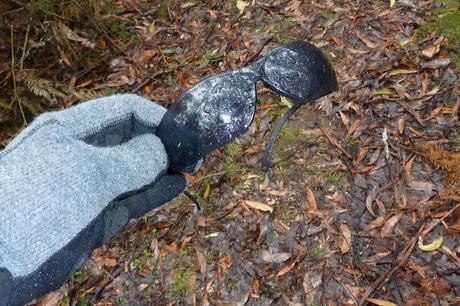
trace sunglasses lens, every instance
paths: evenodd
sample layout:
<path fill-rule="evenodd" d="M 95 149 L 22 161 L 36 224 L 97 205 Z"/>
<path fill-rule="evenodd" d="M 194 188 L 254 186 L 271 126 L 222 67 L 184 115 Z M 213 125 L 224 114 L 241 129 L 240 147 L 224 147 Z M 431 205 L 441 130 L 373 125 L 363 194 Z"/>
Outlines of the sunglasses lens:
<path fill-rule="evenodd" d="M 327 59 L 319 49 L 313 45 L 302 41 L 298 41 L 285 45 L 274 50 L 263 59 L 261 78 L 265 85 L 279 94 L 286 96 L 298 102 L 304 103 L 318 98 L 337 90 L 337 80 L 333 69 Z"/>
<path fill-rule="evenodd" d="M 230 142 L 244 133 L 252 122 L 255 112 L 256 98 L 255 81 L 257 77 L 253 71 L 248 70 L 221 74 L 205 79 L 189 90 L 174 104 L 170 108 L 158 128 L 157 133 L 164 143 L 174 170 L 182 170 L 187 166 L 192 165 L 209 152 Z M 182 131 L 171 137 L 171 131 Z"/>

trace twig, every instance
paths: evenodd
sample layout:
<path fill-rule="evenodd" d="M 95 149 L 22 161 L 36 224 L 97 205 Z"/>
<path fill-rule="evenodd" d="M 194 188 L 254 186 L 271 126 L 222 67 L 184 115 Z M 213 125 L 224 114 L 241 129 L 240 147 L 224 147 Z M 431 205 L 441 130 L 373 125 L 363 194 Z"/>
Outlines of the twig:
<path fill-rule="evenodd" d="M 28 39 L 30 28 L 31 22 L 29 21 L 26 32 L 23 48 L 23 50 L 20 61 L 19 71 L 21 72 L 23 68 L 23 64 L 25 59 L 26 50 Z"/>
<path fill-rule="evenodd" d="M 164 74 L 172 72 L 174 70 L 169 69 L 165 69 L 157 72 L 147 77 L 137 86 L 130 92 L 132 93 L 136 93 L 142 89 L 144 87 L 151 81 L 152 81 L 157 77 Z"/>
<path fill-rule="evenodd" d="M 424 127 L 425 125 L 425 124 L 419 116 L 412 108 L 412 107 L 405 102 L 403 101 L 398 101 L 400 100 L 396 101 L 410 114 L 414 117 L 419 124 Z"/>
<path fill-rule="evenodd" d="M 13 82 L 13 89 L 15 100 L 17 101 L 23 120 L 23 125 L 26 125 L 27 123 L 22 105 L 17 92 L 16 78 L 15 69 L 15 62 L 14 41 L 14 36 L 13 25 L 11 25 L 10 28 L 10 35 L 11 55 L 11 67 Z"/>
<path fill-rule="evenodd" d="M 344 149 L 343 148 L 335 138 L 327 132 L 320 126 L 319 127 L 319 128 L 332 145 L 339 149 L 343 154 L 347 156 L 347 158 L 352 159 L 353 159 L 353 156 Z"/>
<path fill-rule="evenodd" d="M 189 185 L 189 187 L 191 187 L 202 181 L 212 177 L 224 175 L 228 173 L 236 172 L 240 172 L 250 170 L 246 168 L 241 168 L 243 169 L 231 170 L 223 171 L 210 174 L 199 178 Z"/>
<path fill-rule="evenodd" d="M 441 218 L 437 220 L 430 225 L 424 230 L 425 224 L 424 222 L 416 234 L 409 242 L 409 246 L 405 248 L 404 254 L 400 259 L 396 265 L 396 266 L 386 272 L 380 276 L 366 292 L 358 305 L 361 306 L 365 304 L 373 291 L 377 290 L 383 286 L 390 279 L 394 272 L 398 270 L 409 258 L 412 252 L 418 241 L 419 237 L 423 237 L 431 231 L 448 216 L 453 213 L 456 209 L 460 207 L 460 204 L 459 204 L 449 211 Z"/>
<path fill-rule="evenodd" d="M 14 9 L 4 12 L 0 13 L 0 17 L 2 16 L 6 16 L 6 15 L 21 11 L 25 8 L 24 7 L 20 7 L 15 9 Z"/>

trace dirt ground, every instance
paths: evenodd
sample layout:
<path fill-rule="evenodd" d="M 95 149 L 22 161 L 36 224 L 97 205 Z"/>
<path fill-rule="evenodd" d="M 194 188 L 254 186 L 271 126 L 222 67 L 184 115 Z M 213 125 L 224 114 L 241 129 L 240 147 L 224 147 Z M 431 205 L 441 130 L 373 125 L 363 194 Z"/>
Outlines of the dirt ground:
<path fill-rule="evenodd" d="M 247 134 L 208 157 L 197 175 L 188 177 L 191 191 L 198 197 L 203 209 L 199 212 L 193 203 L 183 196 L 131 224 L 104 246 L 94 251 L 90 259 L 60 289 L 37 301 L 38 305 L 403 305 L 460 305 L 460 182 L 460 130 L 458 118 L 460 84 L 448 46 L 456 43 L 437 33 L 422 38 L 417 30 L 434 8 L 433 1 L 398 0 L 392 7 L 389 1 L 229 1 L 211 0 L 207 1 L 118 1 L 122 9 L 115 18 L 132 21 L 130 46 L 109 60 L 104 69 L 94 68 L 75 80 L 73 86 L 97 92 L 134 92 L 167 106 L 204 76 L 237 68 L 262 56 L 275 47 L 294 40 L 306 40 L 318 46 L 331 61 L 339 81 L 339 91 L 302 107 L 283 129 L 274 154 L 275 166 L 267 172 L 261 171 L 260 162 L 270 131 L 290 103 L 259 85 L 256 117 Z M 4 129 L 4 144 L 11 138 L 14 129 Z M 66 97 L 60 100 L 67 107 L 79 99 Z"/>

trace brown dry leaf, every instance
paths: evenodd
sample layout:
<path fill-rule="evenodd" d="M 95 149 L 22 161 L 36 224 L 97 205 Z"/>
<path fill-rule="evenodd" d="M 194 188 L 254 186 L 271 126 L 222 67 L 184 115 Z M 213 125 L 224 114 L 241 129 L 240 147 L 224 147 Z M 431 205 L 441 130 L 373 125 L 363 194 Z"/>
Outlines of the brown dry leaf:
<path fill-rule="evenodd" d="M 68 291 L 68 287 L 69 286 L 65 285 L 59 289 L 55 291 L 49 293 L 42 297 L 38 300 L 36 305 L 39 306 L 55 306 L 60 305 L 61 300 L 62 300 L 67 293 Z"/>
<path fill-rule="evenodd" d="M 70 40 L 79 42 L 83 45 L 92 49 L 96 48 L 96 43 L 91 42 L 87 39 L 80 36 L 73 31 L 64 24 L 60 22 L 58 24 L 59 29 L 61 32 L 66 38 Z"/>
<path fill-rule="evenodd" d="M 286 266 L 279 271 L 278 272 L 276 275 L 278 277 L 282 276 L 289 272 L 294 268 L 295 264 L 295 262 L 291 264 L 287 266 Z"/>
<path fill-rule="evenodd" d="M 340 228 L 343 238 L 344 238 L 342 244 L 340 248 L 342 253 L 343 254 L 347 253 L 350 249 L 350 248 L 352 241 L 352 237 L 351 232 L 348 226 L 344 223 L 342 223 L 341 225 L 340 223 Z"/>
<path fill-rule="evenodd" d="M 347 132 L 346 138 L 348 138 L 361 126 L 362 122 L 362 120 L 360 119 L 356 119 L 351 125 Z"/>
<path fill-rule="evenodd" d="M 286 10 L 289 11 L 293 12 L 293 14 L 299 16 L 303 14 L 300 11 L 300 6 L 302 3 L 301 1 L 297 0 L 291 0 L 290 4 L 287 7 L 286 5 Z"/>
<path fill-rule="evenodd" d="M 349 119 L 345 113 L 341 111 L 339 111 L 339 114 L 345 126 L 348 126 L 350 124 L 350 120 Z"/>
<path fill-rule="evenodd" d="M 398 119 L 398 130 L 400 135 L 402 135 L 404 131 L 406 120 L 404 116 L 402 116 L 402 117 Z"/>
<path fill-rule="evenodd" d="M 117 266 L 117 260 L 114 258 L 104 258 L 103 261 L 104 265 L 111 268 Z"/>
<path fill-rule="evenodd" d="M 254 294 L 259 295 L 260 287 L 260 283 L 258 279 L 254 277 L 252 285 L 252 289 Z"/>
<path fill-rule="evenodd" d="M 308 216 L 309 215 L 314 214 L 318 212 L 318 209 L 316 199 L 314 194 L 312 190 L 308 187 L 306 187 L 307 195 L 308 202 L 306 211 Z"/>
<path fill-rule="evenodd" d="M 451 59 L 447 58 L 443 58 L 445 59 L 436 59 L 423 64 L 422 65 L 423 68 L 433 69 L 437 69 L 448 66 L 451 63 Z"/>
<path fill-rule="evenodd" d="M 200 273 L 203 275 L 205 275 L 207 272 L 207 267 L 206 260 L 204 256 L 198 247 L 195 247 L 196 255 L 197 262 L 200 269 Z"/>
<path fill-rule="evenodd" d="M 321 285 L 322 281 L 322 274 L 317 271 L 307 271 L 304 276 L 303 281 L 303 286 L 305 294 L 307 300 L 313 301 L 314 300 L 317 289 Z"/>
<path fill-rule="evenodd" d="M 262 210 L 260 211 L 268 212 L 272 213 L 273 212 L 273 208 L 270 206 L 266 204 L 260 202 L 247 200 L 244 200 L 245 204 L 255 209 Z"/>
<path fill-rule="evenodd" d="M 260 255 L 263 261 L 271 263 L 281 263 L 287 261 L 292 255 L 293 254 L 287 253 L 269 253 L 269 252 L 265 250 L 261 250 L 260 253 Z"/>
<path fill-rule="evenodd" d="M 434 45 L 429 46 L 423 50 L 421 52 L 424 57 L 428 58 L 432 58 L 435 54 L 439 53 L 442 41 L 444 40 L 442 39 L 444 38 L 440 37 L 432 44 Z"/>
<path fill-rule="evenodd" d="M 426 193 L 432 193 L 433 190 L 435 190 L 435 188 L 433 184 L 429 182 L 425 181 L 412 181 L 408 182 L 408 184 L 410 187 L 416 190 L 422 191 Z"/>
<path fill-rule="evenodd" d="M 365 203 L 366 205 L 366 207 L 370 214 L 375 217 L 376 216 L 374 213 L 372 205 L 374 201 L 378 190 L 377 185 L 374 185 L 371 191 L 368 191 Z"/>
<path fill-rule="evenodd" d="M 377 48 L 378 46 L 377 44 L 373 42 L 362 33 L 358 30 L 355 30 L 355 33 L 358 38 L 368 47 L 372 49 Z"/>
<path fill-rule="evenodd" d="M 382 226 L 385 220 L 385 217 L 383 216 L 381 216 L 369 222 L 366 228 L 368 231 L 379 227 Z"/>
<path fill-rule="evenodd" d="M 414 156 L 410 158 L 404 167 L 406 174 L 408 182 L 414 181 L 413 180 L 412 172 L 412 167 L 416 156 Z"/>
<path fill-rule="evenodd" d="M 395 303 L 383 300 L 371 298 L 368 298 L 367 300 L 372 303 L 376 305 L 383 306 L 397 306 L 397 304 L 395 304 Z"/>
<path fill-rule="evenodd" d="M 303 306 L 304 304 L 292 302 L 285 294 L 282 294 L 283 302 L 286 304 L 284 305 L 291 306 Z"/>
<path fill-rule="evenodd" d="M 403 214 L 399 213 L 391 217 L 386 221 L 381 230 L 381 237 L 384 238 L 388 236 L 393 230 L 393 229 L 399 220 L 401 219 L 402 215 Z"/>

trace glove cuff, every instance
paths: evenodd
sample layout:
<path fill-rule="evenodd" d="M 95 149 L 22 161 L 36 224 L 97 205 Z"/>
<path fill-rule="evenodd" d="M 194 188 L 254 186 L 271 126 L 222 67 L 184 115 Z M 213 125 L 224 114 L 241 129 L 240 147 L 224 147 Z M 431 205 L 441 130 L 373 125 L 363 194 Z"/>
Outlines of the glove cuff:
<path fill-rule="evenodd" d="M 10 295 L 12 288 L 12 274 L 5 268 L 0 268 L 0 305 L 8 305 L 8 303 Z"/>

